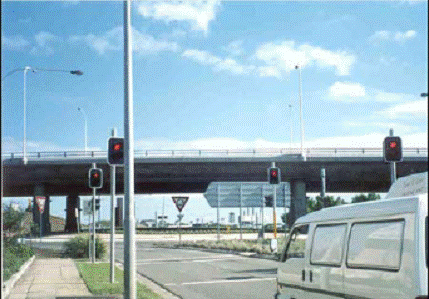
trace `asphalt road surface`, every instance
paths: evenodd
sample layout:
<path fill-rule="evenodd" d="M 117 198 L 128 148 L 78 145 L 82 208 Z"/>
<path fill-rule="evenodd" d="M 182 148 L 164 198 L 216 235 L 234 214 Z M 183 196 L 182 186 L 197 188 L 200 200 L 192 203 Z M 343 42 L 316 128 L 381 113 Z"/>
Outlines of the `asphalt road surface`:
<path fill-rule="evenodd" d="M 250 299 L 273 298 L 276 290 L 275 279 L 277 271 L 277 261 L 245 257 L 233 254 L 215 253 L 189 249 L 168 249 L 151 247 L 150 243 L 138 242 L 136 252 L 137 268 L 138 272 L 156 282 L 173 293 L 185 299 L 207 299 L 211 298 L 222 299 Z M 123 242 L 118 242 L 115 247 L 115 258 L 123 262 Z"/>

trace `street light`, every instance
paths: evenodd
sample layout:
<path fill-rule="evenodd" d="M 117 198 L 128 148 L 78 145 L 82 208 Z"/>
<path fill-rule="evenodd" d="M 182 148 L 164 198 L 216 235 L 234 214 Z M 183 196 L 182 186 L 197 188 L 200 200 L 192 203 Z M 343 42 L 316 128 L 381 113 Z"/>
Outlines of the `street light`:
<path fill-rule="evenodd" d="M 297 66 L 296 64 L 295 69 L 299 69 L 299 96 L 300 114 L 300 118 L 301 136 L 301 154 L 304 161 L 305 161 L 305 155 L 303 150 L 304 134 L 303 120 L 302 103 L 302 87 L 301 72 L 301 68 L 298 64 Z"/>
<path fill-rule="evenodd" d="M 84 117 L 84 128 L 85 148 L 84 146 L 85 150 L 85 155 L 87 151 L 87 117 L 85 111 L 82 109 L 84 108 L 78 107 L 78 111 L 82 112 L 82 113 Z"/>
<path fill-rule="evenodd" d="M 23 71 L 24 75 L 24 91 L 23 98 L 24 96 L 23 103 L 24 101 L 23 114 L 23 124 L 24 128 L 23 137 L 23 164 L 27 164 L 28 161 L 26 151 L 27 153 L 26 138 L 26 78 L 27 72 L 31 70 L 34 73 L 40 71 L 64 72 L 66 72 L 75 75 L 79 75 L 77 76 L 83 75 L 83 72 L 79 70 L 69 70 L 53 69 L 49 69 L 33 68 L 29 66 L 27 66 L 23 68 L 19 68 L 11 71 L 2 78 L 2 81 L 7 77 L 18 71 Z"/>

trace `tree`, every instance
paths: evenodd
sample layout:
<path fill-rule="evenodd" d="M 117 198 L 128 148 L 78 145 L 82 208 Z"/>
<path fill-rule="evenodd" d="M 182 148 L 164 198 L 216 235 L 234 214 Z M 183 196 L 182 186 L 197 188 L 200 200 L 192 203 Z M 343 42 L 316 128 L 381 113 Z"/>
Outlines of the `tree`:
<path fill-rule="evenodd" d="M 22 228 L 21 227 L 21 222 L 24 216 L 24 212 L 17 210 L 14 209 L 10 206 L 5 206 L 4 204 L 3 217 L 3 226 L 4 230 L 14 235 L 20 232 Z"/>
<path fill-rule="evenodd" d="M 361 194 L 356 196 L 352 198 L 351 202 L 354 203 L 356 203 L 365 202 L 378 200 L 382 197 L 378 194 L 372 193 L 370 193 L 366 196 L 365 194 Z"/>
<path fill-rule="evenodd" d="M 328 196 L 322 197 L 317 195 L 315 199 L 311 198 L 307 201 L 307 212 L 312 212 L 321 210 L 323 208 L 332 207 L 344 204 L 346 204 L 345 200 L 339 197 L 336 198 L 336 199 L 332 196 Z"/>

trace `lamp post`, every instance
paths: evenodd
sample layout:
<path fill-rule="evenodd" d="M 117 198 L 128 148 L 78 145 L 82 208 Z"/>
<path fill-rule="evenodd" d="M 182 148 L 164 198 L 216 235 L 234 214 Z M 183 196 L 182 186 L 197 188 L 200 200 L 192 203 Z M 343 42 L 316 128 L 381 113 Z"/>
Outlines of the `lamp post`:
<path fill-rule="evenodd" d="M 290 112 L 290 151 L 292 151 L 292 146 L 293 132 L 293 128 L 292 113 L 292 106 L 293 105 L 289 104 Z"/>
<path fill-rule="evenodd" d="M 73 75 L 79 75 L 77 76 L 83 75 L 83 72 L 79 70 L 73 70 L 49 69 L 33 68 L 29 66 L 27 66 L 23 68 L 19 68 L 11 71 L 2 78 L 2 81 L 7 77 L 18 71 L 23 71 L 24 77 L 24 82 L 23 106 L 24 104 L 23 111 L 23 124 L 24 128 L 23 137 L 23 163 L 27 165 L 28 159 L 27 160 L 26 132 L 26 78 L 27 72 L 31 70 L 34 73 L 41 71 L 63 72 L 65 72 L 69 73 Z"/>
<path fill-rule="evenodd" d="M 79 107 L 78 106 L 78 111 L 82 112 L 82 113 L 84 117 L 84 128 L 85 148 L 84 146 L 85 150 L 85 155 L 87 151 L 87 116 L 83 108 Z"/>
<path fill-rule="evenodd" d="M 304 161 L 305 161 L 305 155 L 303 150 L 304 134 L 303 120 L 302 103 L 302 88 L 301 71 L 301 67 L 298 65 L 297 64 L 294 68 L 299 70 L 299 98 L 300 114 L 300 118 L 301 136 L 301 154 Z"/>

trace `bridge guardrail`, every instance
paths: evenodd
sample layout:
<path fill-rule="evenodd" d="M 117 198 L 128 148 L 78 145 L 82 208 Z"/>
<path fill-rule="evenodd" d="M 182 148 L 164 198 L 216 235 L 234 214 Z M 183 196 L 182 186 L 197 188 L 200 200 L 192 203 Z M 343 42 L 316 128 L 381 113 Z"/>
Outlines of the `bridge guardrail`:
<path fill-rule="evenodd" d="M 137 150 L 134 152 L 135 158 L 194 158 L 233 157 L 276 157 L 284 155 L 290 155 L 301 156 L 301 149 L 293 149 L 283 148 L 281 149 L 247 149 L 225 150 Z M 313 148 L 304 150 L 306 157 L 310 158 L 313 157 L 383 157 L 383 150 L 380 148 Z M 107 151 L 59 151 L 55 152 L 27 152 L 27 159 L 36 160 L 67 158 L 107 158 Z M 428 157 L 428 148 L 404 148 L 403 153 L 404 157 Z M 24 154 L 21 152 L 2 153 L 2 160 L 22 158 Z"/>

